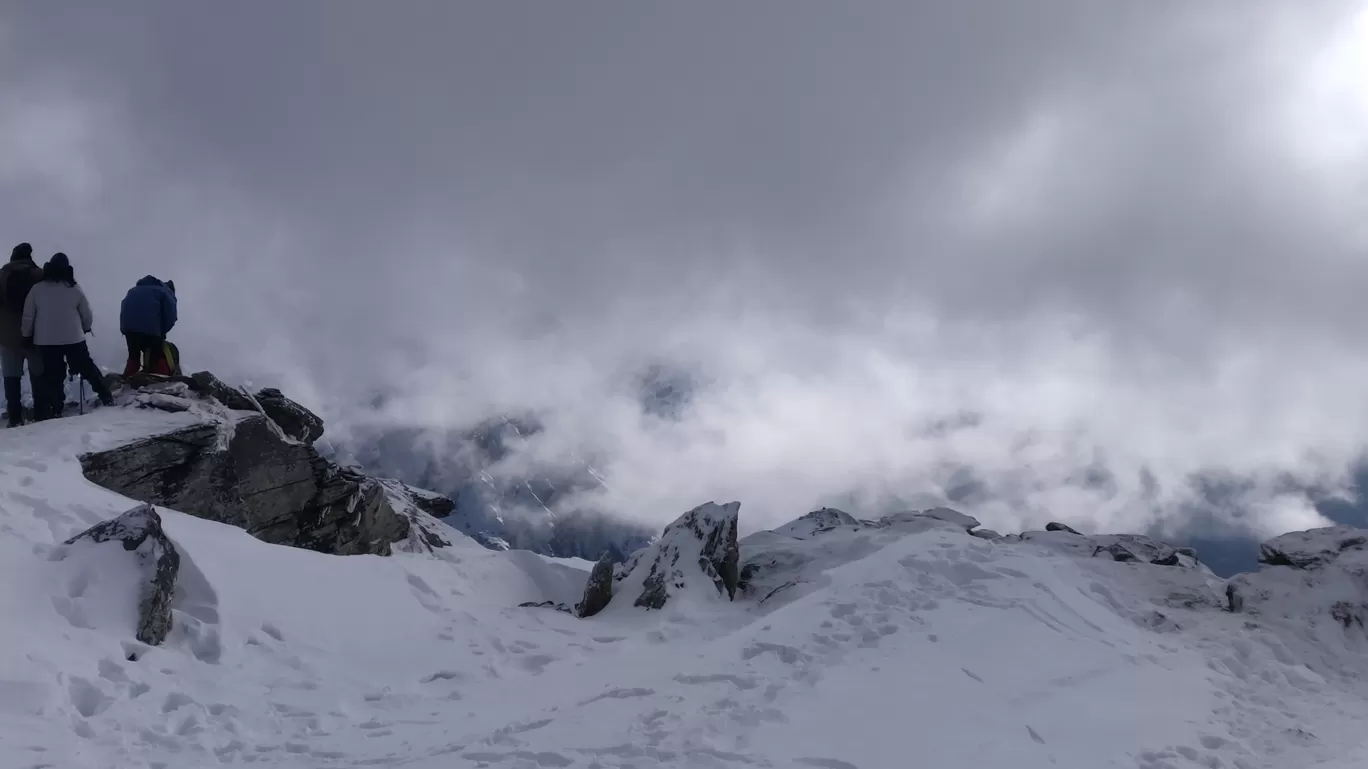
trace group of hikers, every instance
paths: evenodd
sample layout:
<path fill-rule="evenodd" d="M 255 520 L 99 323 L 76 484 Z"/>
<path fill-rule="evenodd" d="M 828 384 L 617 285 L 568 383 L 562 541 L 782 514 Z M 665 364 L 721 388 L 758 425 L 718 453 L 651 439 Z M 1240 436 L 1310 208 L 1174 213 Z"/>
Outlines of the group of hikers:
<path fill-rule="evenodd" d="M 93 360 L 84 337 L 93 332 L 93 316 L 86 296 L 76 279 L 68 256 L 58 251 L 41 267 L 34 261 L 32 244 L 22 243 L 13 248 L 9 262 L 0 269 L 0 362 L 9 427 L 24 425 L 22 378 L 27 363 L 33 402 L 33 419 L 39 421 L 61 417 L 66 399 L 65 383 L 68 373 L 86 380 L 103 405 L 113 405 L 113 397 L 102 373 Z M 174 281 L 162 281 L 149 274 L 128 291 L 120 307 L 120 330 L 126 341 L 128 357 L 123 374 L 126 378 L 140 372 L 167 375 L 179 368 L 165 340 L 178 318 Z"/>

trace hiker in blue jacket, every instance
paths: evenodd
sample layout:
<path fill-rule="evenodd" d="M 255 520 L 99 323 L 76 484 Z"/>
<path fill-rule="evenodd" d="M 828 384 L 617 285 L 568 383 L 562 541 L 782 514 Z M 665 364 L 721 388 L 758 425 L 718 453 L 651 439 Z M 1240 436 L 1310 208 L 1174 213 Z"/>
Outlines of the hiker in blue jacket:
<path fill-rule="evenodd" d="M 120 316 L 120 329 L 126 340 L 128 356 L 123 376 L 128 377 L 141 371 L 169 373 L 169 367 L 164 360 L 164 348 L 166 337 L 178 320 L 177 301 L 174 291 L 154 276 L 148 275 L 138 281 L 127 293 L 122 302 Z"/>

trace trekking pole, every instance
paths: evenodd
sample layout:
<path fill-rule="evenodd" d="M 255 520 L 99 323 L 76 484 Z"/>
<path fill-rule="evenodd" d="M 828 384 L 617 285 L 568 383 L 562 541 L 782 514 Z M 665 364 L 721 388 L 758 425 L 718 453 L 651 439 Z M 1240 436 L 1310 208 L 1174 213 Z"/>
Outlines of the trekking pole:
<path fill-rule="evenodd" d="M 79 377 L 79 387 L 78 391 L 79 395 L 79 414 L 84 415 L 84 387 L 85 381 L 84 377 Z"/>

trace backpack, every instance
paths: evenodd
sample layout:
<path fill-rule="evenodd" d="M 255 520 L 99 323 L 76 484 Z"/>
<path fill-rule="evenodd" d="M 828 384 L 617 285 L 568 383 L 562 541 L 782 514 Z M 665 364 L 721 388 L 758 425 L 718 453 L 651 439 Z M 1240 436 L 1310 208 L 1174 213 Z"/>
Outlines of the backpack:
<path fill-rule="evenodd" d="M 145 360 L 143 369 L 149 373 L 165 376 L 182 376 L 179 349 L 173 342 L 164 341 L 161 355 L 153 366 L 148 367 Z"/>

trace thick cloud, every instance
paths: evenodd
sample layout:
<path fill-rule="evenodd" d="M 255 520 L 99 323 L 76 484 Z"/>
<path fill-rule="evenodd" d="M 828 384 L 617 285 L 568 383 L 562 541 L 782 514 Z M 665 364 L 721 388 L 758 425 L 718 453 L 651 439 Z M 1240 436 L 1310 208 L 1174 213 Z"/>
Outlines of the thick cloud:
<path fill-rule="evenodd" d="M 146 271 L 176 279 L 186 310 L 178 336 L 190 364 L 277 383 L 325 410 L 338 428 L 365 420 L 458 427 L 500 409 L 541 409 L 549 428 L 520 462 L 592 455 L 610 480 L 605 506 L 637 517 L 665 519 L 707 497 L 740 497 L 757 524 L 851 494 L 866 505 L 958 495 L 987 521 L 1008 528 L 1054 516 L 1110 528 L 1183 527 L 1212 475 L 1241 478 L 1236 509 L 1205 513 L 1260 534 L 1318 522 L 1303 489 L 1342 489 L 1363 447 L 1368 214 L 1368 13 L 1361 2 L 1182 3 L 722 2 L 682 3 L 199 2 L 143 1 L 0 10 L 0 229 L 45 251 L 67 250 L 97 305 L 97 352 L 111 364 L 119 355 L 113 315 L 123 289 Z M 655 362 L 685 368 L 700 382 L 677 422 L 643 415 L 632 395 L 639 372 Z"/>

